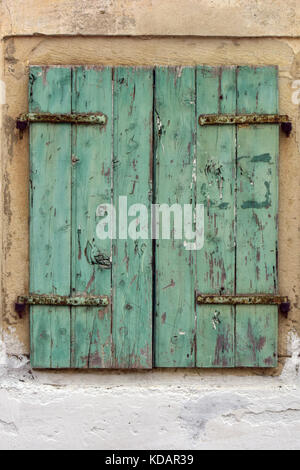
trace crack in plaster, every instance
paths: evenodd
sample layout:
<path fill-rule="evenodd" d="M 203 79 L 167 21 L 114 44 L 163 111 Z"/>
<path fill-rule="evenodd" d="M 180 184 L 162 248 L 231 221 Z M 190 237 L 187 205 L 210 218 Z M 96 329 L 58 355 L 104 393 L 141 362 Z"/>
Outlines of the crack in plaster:
<path fill-rule="evenodd" d="M 279 410 L 275 410 L 267 409 L 260 411 L 249 410 L 236 413 L 231 413 L 222 416 L 224 424 L 232 425 L 244 422 L 252 426 L 261 426 L 262 424 L 267 425 L 287 422 L 288 423 L 300 421 L 300 408 L 289 408 L 283 408 Z"/>
<path fill-rule="evenodd" d="M 7 422 L 1 419 L 0 420 L 0 429 L 2 426 L 2 430 L 7 433 L 11 433 L 16 434 L 18 433 L 18 429 L 16 425 L 12 422 Z"/>

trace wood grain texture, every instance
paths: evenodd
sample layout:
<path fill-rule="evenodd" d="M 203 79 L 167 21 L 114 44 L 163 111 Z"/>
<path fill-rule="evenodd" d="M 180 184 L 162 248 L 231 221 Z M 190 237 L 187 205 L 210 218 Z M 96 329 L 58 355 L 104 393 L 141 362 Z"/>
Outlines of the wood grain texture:
<path fill-rule="evenodd" d="M 157 67 L 155 74 L 155 174 L 156 190 L 155 199 L 156 204 L 179 204 L 182 208 L 184 204 L 195 204 L 194 168 L 195 150 L 196 117 L 195 94 L 195 69 L 186 67 L 181 68 L 163 67 Z M 195 278 L 195 252 L 186 250 L 182 239 L 174 239 L 174 229 L 170 240 L 156 240 L 156 273 L 155 352 L 155 367 L 195 367 L 195 307 L 194 300 Z"/>
<path fill-rule="evenodd" d="M 67 124 L 57 126 L 49 124 L 32 124 L 30 130 L 30 178 L 31 182 L 30 201 L 30 291 L 37 294 L 51 293 L 62 295 L 70 295 L 71 233 L 71 167 L 70 163 L 71 149 L 71 126 Z M 31 324 L 31 365 L 36 368 L 61 368 L 70 367 L 70 307 L 47 307 L 35 306 L 30 308 Z M 71 73 L 69 68 L 51 68 L 31 67 L 30 72 L 29 99 L 29 111 L 34 112 L 71 112 Z"/>
<path fill-rule="evenodd" d="M 29 111 L 54 113 L 103 112 L 108 117 L 106 126 L 33 123 L 30 130 L 30 291 L 35 294 L 78 295 L 107 295 L 112 300 L 107 308 L 31 306 L 31 363 L 35 368 L 127 368 L 148 369 L 152 367 L 271 367 L 277 366 L 277 342 L 278 314 L 276 306 L 259 306 L 195 305 L 195 294 L 278 294 L 277 255 L 279 125 L 221 126 L 198 126 L 199 114 L 278 113 L 277 69 L 273 67 L 203 67 L 118 68 L 76 67 L 30 67 Z M 96 207 L 112 202 L 122 215 L 134 204 L 145 204 L 150 215 L 152 201 L 158 204 L 205 205 L 205 244 L 201 251 L 186 251 L 183 238 L 177 239 L 171 222 L 171 239 L 150 240 L 150 218 L 143 218 L 142 206 L 137 206 L 119 230 L 118 240 L 99 240 L 95 233 L 100 218 Z M 127 196 L 127 207 L 119 207 L 119 196 Z M 154 365 L 152 358 L 152 341 L 154 349 Z M 155 147 L 153 164 L 153 142 Z"/>
<path fill-rule="evenodd" d="M 96 214 L 97 208 L 100 204 L 111 204 L 112 154 L 112 71 L 111 67 L 101 68 L 94 68 L 74 67 L 72 77 L 72 113 L 91 113 L 102 112 L 108 117 L 106 126 L 80 125 L 72 127 L 72 283 L 72 295 L 107 295 L 111 298 L 111 268 L 100 264 L 103 257 L 109 261 L 111 257 L 111 239 L 101 240 L 96 237 L 96 227 L 99 219 Z M 72 308 L 72 367 L 81 368 L 106 368 L 112 366 L 112 340 L 111 335 L 112 313 L 111 304 L 104 308 L 84 307 Z"/>
<path fill-rule="evenodd" d="M 152 171 L 153 151 L 152 147 L 153 97 L 153 70 L 145 68 L 125 68 L 121 67 L 114 70 L 114 150 L 113 173 L 113 199 L 115 207 L 118 207 L 119 196 L 126 196 L 128 207 L 137 204 L 144 204 L 150 215 L 152 198 Z M 132 239 L 119 231 L 119 239 L 113 242 L 112 286 L 113 290 L 113 334 L 114 368 L 126 368 L 147 369 L 152 368 L 152 244 L 151 237 L 143 239 L 141 234 L 137 234 L 136 239 Z M 141 231 L 145 225 L 149 225 L 147 220 L 143 221 L 141 213 L 137 210 L 136 215 L 128 218 L 129 227 L 135 224 L 137 233 Z M 119 207 L 118 214 L 124 213 L 124 209 Z"/>
<path fill-rule="evenodd" d="M 279 129 L 277 125 L 252 125 L 247 127 L 238 127 L 237 138 L 237 226 L 236 271 L 236 294 L 251 293 L 278 293 L 277 264 L 278 181 Z M 266 306 L 252 307 L 236 306 L 236 365 L 246 367 L 276 367 L 277 361 L 278 310 L 276 306 Z M 237 109 L 238 113 L 278 113 L 278 99 L 277 68 L 273 67 L 254 68 L 250 67 L 239 67 L 237 79 L 238 92 Z"/>
<path fill-rule="evenodd" d="M 205 243 L 203 249 L 197 252 L 197 277 L 196 284 L 197 292 L 204 294 L 234 294 L 235 280 L 235 171 L 236 127 L 232 125 L 226 126 L 217 125 L 198 127 L 197 134 L 197 202 L 205 205 Z M 235 318 L 233 306 L 209 305 L 197 305 L 197 367 L 234 367 L 234 326 Z M 197 67 L 197 115 L 206 114 L 235 113 L 236 107 L 236 68 Z"/>

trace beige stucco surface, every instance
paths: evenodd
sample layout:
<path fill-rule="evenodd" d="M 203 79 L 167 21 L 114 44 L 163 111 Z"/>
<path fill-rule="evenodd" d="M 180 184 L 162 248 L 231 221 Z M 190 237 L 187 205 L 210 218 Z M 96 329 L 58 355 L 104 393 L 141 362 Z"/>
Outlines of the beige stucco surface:
<path fill-rule="evenodd" d="M 41 34 L 52 35 L 56 34 L 71 35 L 77 34 L 88 35 L 170 35 L 231 36 L 298 36 L 300 31 L 300 5 L 298 0 L 230 0 L 80 0 L 2 0 L 4 20 L 2 24 L 3 35 Z"/>
<path fill-rule="evenodd" d="M 0 220 L 1 307 L 0 312 L 0 448 L 65 448 L 69 449 L 160 448 L 170 449 L 209 448 L 300 448 L 300 321 L 300 104 L 291 98 L 300 85 L 294 82 L 300 78 L 300 0 L 0 0 L 0 183 L 1 187 Z M 292 307 L 288 320 L 280 315 L 279 338 L 280 363 L 277 370 L 192 371 L 110 372 L 63 371 L 59 372 L 32 371 L 28 363 L 29 343 L 29 316 L 21 320 L 14 311 L 15 298 L 28 290 L 28 134 L 21 140 L 15 128 L 15 120 L 18 114 L 27 110 L 28 67 L 32 64 L 46 65 L 105 64 L 145 65 L 150 64 L 279 65 L 280 112 L 293 118 L 293 131 L 290 139 L 281 134 L 280 151 L 279 247 L 279 293 L 290 296 Z"/>
<path fill-rule="evenodd" d="M 71 37 L 56 38 L 46 37 L 4 38 L 4 73 L 3 78 L 6 85 L 6 104 L 3 109 L 3 194 L 4 198 L 3 241 L 3 301 L 2 320 L 4 330 L 8 332 L 14 330 L 22 347 L 19 352 L 29 354 L 29 331 L 28 316 L 20 320 L 14 310 L 14 303 L 18 294 L 25 293 L 28 289 L 28 133 L 21 140 L 15 126 L 15 120 L 18 114 L 27 110 L 28 66 L 32 64 L 46 65 L 51 64 L 119 64 L 136 65 L 159 64 L 205 64 L 220 65 L 235 64 L 268 65 L 275 64 L 279 65 L 280 112 L 291 116 L 294 126 L 294 130 L 290 139 L 281 134 L 280 161 L 279 257 L 279 279 L 280 293 L 289 296 L 292 302 L 292 309 L 288 319 L 280 316 L 279 354 L 281 355 L 279 372 L 286 356 L 287 334 L 292 327 L 300 331 L 299 316 L 300 255 L 299 250 L 300 195 L 299 186 L 300 163 L 299 154 L 299 107 L 292 103 L 293 83 L 300 75 L 299 57 L 300 43 L 297 39 L 273 38 L 248 39 L 188 38 L 131 38 L 99 37 L 95 38 Z M 16 353 L 13 344 L 7 350 L 12 354 Z"/>

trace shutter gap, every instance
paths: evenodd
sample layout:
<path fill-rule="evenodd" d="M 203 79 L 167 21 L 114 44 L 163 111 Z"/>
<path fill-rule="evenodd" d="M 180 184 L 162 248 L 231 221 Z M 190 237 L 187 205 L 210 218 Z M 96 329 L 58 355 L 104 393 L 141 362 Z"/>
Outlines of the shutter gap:
<path fill-rule="evenodd" d="M 197 188 L 198 180 L 197 176 L 198 160 L 197 150 L 198 136 L 198 102 L 197 98 L 198 94 L 197 95 L 198 77 L 197 66 L 195 66 L 195 125 L 194 148 L 194 157 L 195 165 L 193 164 L 193 169 L 196 173 L 196 176 L 194 180 L 194 210 L 196 210 L 197 198 Z M 195 291 L 195 302 L 194 307 L 195 321 L 194 344 L 194 367 L 197 367 L 197 335 L 198 321 L 197 308 L 198 308 L 196 300 L 197 294 L 197 252 L 194 255 L 194 284 L 196 288 Z"/>
<path fill-rule="evenodd" d="M 156 204 L 156 137 L 155 128 L 156 110 L 156 67 L 153 67 L 153 95 L 152 118 L 152 125 L 153 129 L 152 134 L 152 204 Z M 152 367 L 155 367 L 155 363 L 156 359 L 155 354 L 155 335 L 156 313 L 156 241 L 153 237 L 152 242 Z M 152 238 L 152 229 L 153 225 L 152 214 L 152 209 L 151 211 L 151 225 L 150 229 Z"/>
<path fill-rule="evenodd" d="M 237 189 L 238 159 L 238 125 L 235 125 L 235 173 L 234 196 L 234 264 L 235 262 L 234 271 L 234 295 L 237 295 L 237 195 L 238 187 Z M 236 350 L 237 340 L 236 335 L 237 327 L 236 323 L 237 317 L 237 307 L 233 305 L 234 313 L 234 362 L 233 366 L 236 367 Z M 238 86 L 238 78 L 239 68 L 237 65 L 235 72 L 236 99 L 235 107 L 236 115 L 238 112 L 238 97 L 239 93 Z"/>
<path fill-rule="evenodd" d="M 70 140 L 71 138 L 71 153 L 70 157 L 71 173 L 71 211 L 70 224 L 71 222 L 70 239 L 71 259 L 70 266 L 70 296 L 74 295 L 73 294 L 73 275 L 74 271 L 73 266 L 73 252 L 75 255 L 74 246 L 74 238 L 73 215 L 73 191 L 74 187 L 73 183 L 74 175 L 74 169 L 72 164 L 73 146 L 73 125 L 71 125 Z M 73 311 L 71 306 L 70 309 L 70 354 L 71 368 L 74 363 L 74 339 L 73 316 Z M 73 79 L 74 75 L 73 70 L 72 66 L 70 71 L 71 77 L 71 91 L 70 95 L 71 101 L 71 114 L 73 111 Z"/>
<path fill-rule="evenodd" d="M 111 95 L 112 103 L 111 120 L 112 118 L 111 131 L 111 143 L 112 141 L 111 150 L 111 186 L 110 203 L 113 204 L 114 177 L 114 110 L 114 92 L 115 68 L 111 66 L 111 79 L 112 93 Z M 113 240 L 111 236 L 110 244 L 111 262 L 110 285 L 111 283 L 110 290 L 110 304 L 111 314 L 110 327 L 110 331 L 111 339 L 110 337 L 111 345 L 111 366 L 114 367 L 115 361 L 115 349 L 113 341 L 113 324 L 114 318 L 113 311 L 114 313 L 113 304 L 113 255 L 114 257 L 113 248 Z"/>

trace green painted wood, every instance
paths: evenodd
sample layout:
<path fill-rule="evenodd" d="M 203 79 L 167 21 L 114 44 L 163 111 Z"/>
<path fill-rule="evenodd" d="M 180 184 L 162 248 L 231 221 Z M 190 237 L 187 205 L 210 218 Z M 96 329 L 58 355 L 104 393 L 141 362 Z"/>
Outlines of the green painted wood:
<path fill-rule="evenodd" d="M 237 70 L 237 86 L 238 90 L 237 109 L 237 114 L 250 114 L 254 113 L 261 114 L 278 114 L 278 68 L 273 66 L 267 67 L 254 67 L 240 66 Z"/>
<path fill-rule="evenodd" d="M 160 67 L 155 70 L 155 98 L 153 94 L 153 68 L 97 68 L 31 67 L 30 74 L 29 111 L 54 113 L 103 112 L 109 117 L 105 127 L 38 123 L 32 124 L 30 134 L 31 187 L 30 198 L 30 291 L 37 294 L 76 295 L 107 295 L 113 299 L 108 308 L 31 306 L 31 362 L 35 368 L 152 368 L 152 307 L 155 311 L 154 350 L 156 367 L 274 367 L 277 363 L 277 341 L 278 315 L 276 306 L 235 306 L 217 305 L 198 305 L 195 313 L 195 294 L 239 294 L 278 293 L 277 264 L 278 164 L 279 131 L 277 125 L 241 126 L 198 126 L 198 114 L 278 113 L 277 69 L 273 67 L 241 67 L 221 68 L 208 67 L 188 68 Z M 182 240 L 158 240 L 152 245 L 150 237 L 133 240 L 119 233 L 119 240 L 99 240 L 95 233 L 100 217 L 95 213 L 98 205 L 112 202 L 118 207 L 119 196 L 128 196 L 127 204 L 146 204 L 149 214 L 152 197 L 157 204 L 205 204 L 205 246 L 200 252 L 186 251 Z M 133 221 L 139 215 L 137 207 L 137 214 L 128 216 L 131 230 L 139 230 L 150 221 Z M 155 152 L 154 176 L 152 158 L 153 120 Z M 156 263 L 155 290 L 153 294 L 153 255 Z M 153 197 L 153 178 L 156 192 Z"/>
<path fill-rule="evenodd" d="M 237 133 L 237 210 L 236 289 L 237 294 L 252 293 L 278 293 L 277 264 L 277 228 L 278 206 L 278 173 L 279 129 L 278 125 L 253 125 L 246 127 L 239 127 Z M 236 306 L 236 365 L 246 367 L 275 367 L 277 363 L 278 310 L 276 306 L 260 306 L 254 307 Z M 238 113 L 278 113 L 278 100 L 277 67 L 239 67 L 237 79 L 238 92 L 237 109 Z"/>
<path fill-rule="evenodd" d="M 229 126 L 216 125 L 202 127 L 198 126 L 197 135 L 197 203 L 203 204 L 205 208 L 205 239 L 203 249 L 197 252 L 197 270 L 196 291 L 201 294 L 234 294 L 235 278 L 235 163 L 236 135 L 235 126 Z M 197 329 L 196 333 L 197 347 L 197 367 L 234 367 L 234 328 L 235 314 L 233 306 L 211 305 L 197 305 Z M 197 67 L 197 115 L 206 114 L 235 113 L 236 107 L 236 68 Z"/>
<path fill-rule="evenodd" d="M 71 167 L 70 163 L 71 147 L 71 125 L 63 124 L 58 126 L 50 124 L 32 124 L 30 131 L 30 180 L 31 184 L 30 199 L 30 292 L 40 294 L 51 293 L 59 295 L 70 295 L 70 289 L 71 191 Z M 61 368 L 70 367 L 70 307 L 47 307 L 35 306 L 30 308 L 31 326 L 31 365 L 36 368 Z M 71 111 L 71 72 L 69 68 L 63 68 L 30 67 L 29 99 L 29 112 L 61 112 L 66 113 Z"/>
<path fill-rule="evenodd" d="M 260 367 L 264 368 L 277 366 L 278 317 L 278 307 L 274 306 L 253 306 L 249 307 L 243 306 L 236 306 L 236 367 Z"/>
<path fill-rule="evenodd" d="M 156 191 L 155 200 L 156 204 L 181 205 L 195 203 L 195 193 L 194 174 L 196 114 L 195 97 L 195 69 L 187 67 L 157 67 L 155 73 L 155 173 Z M 186 250 L 182 239 L 175 239 L 173 231 L 171 240 L 156 240 L 156 287 L 155 340 L 155 367 L 195 367 L 195 304 L 194 300 L 195 276 L 195 252 Z"/>
<path fill-rule="evenodd" d="M 145 68 L 131 68 L 119 67 L 114 70 L 114 154 L 113 177 L 113 198 L 115 207 L 118 207 L 119 196 L 126 196 L 128 207 L 134 204 L 144 204 L 151 214 L 150 206 L 152 199 L 152 166 L 153 78 L 153 70 Z M 135 240 L 119 232 L 119 239 L 113 241 L 113 265 L 112 270 L 113 306 L 113 334 L 114 368 L 126 368 L 147 369 L 152 368 L 152 244 L 151 237 L 143 240 L 139 234 Z M 138 212 L 135 217 L 128 217 L 128 222 L 131 227 L 137 217 L 143 218 Z M 148 226 L 148 220 L 143 223 L 141 219 L 135 231 L 140 232 L 142 224 Z M 126 213 L 126 209 L 119 208 L 117 214 Z"/>
<path fill-rule="evenodd" d="M 106 295 L 111 296 L 111 269 L 106 269 L 101 265 L 97 264 L 97 257 L 102 254 L 106 258 L 111 259 L 111 239 L 99 240 L 96 235 L 96 227 L 99 220 L 96 214 L 97 208 L 100 204 L 111 203 L 112 167 L 112 70 L 109 66 L 104 68 L 77 67 L 73 68 L 72 92 L 72 113 L 94 113 L 101 112 L 108 116 L 107 124 L 103 127 L 88 125 L 73 126 L 72 131 L 72 263 L 72 294 Z M 72 367 L 81 368 L 107 368 L 112 366 L 112 342 L 111 335 L 112 311 L 111 304 L 104 308 L 90 307 L 80 307 L 72 308 Z"/>

